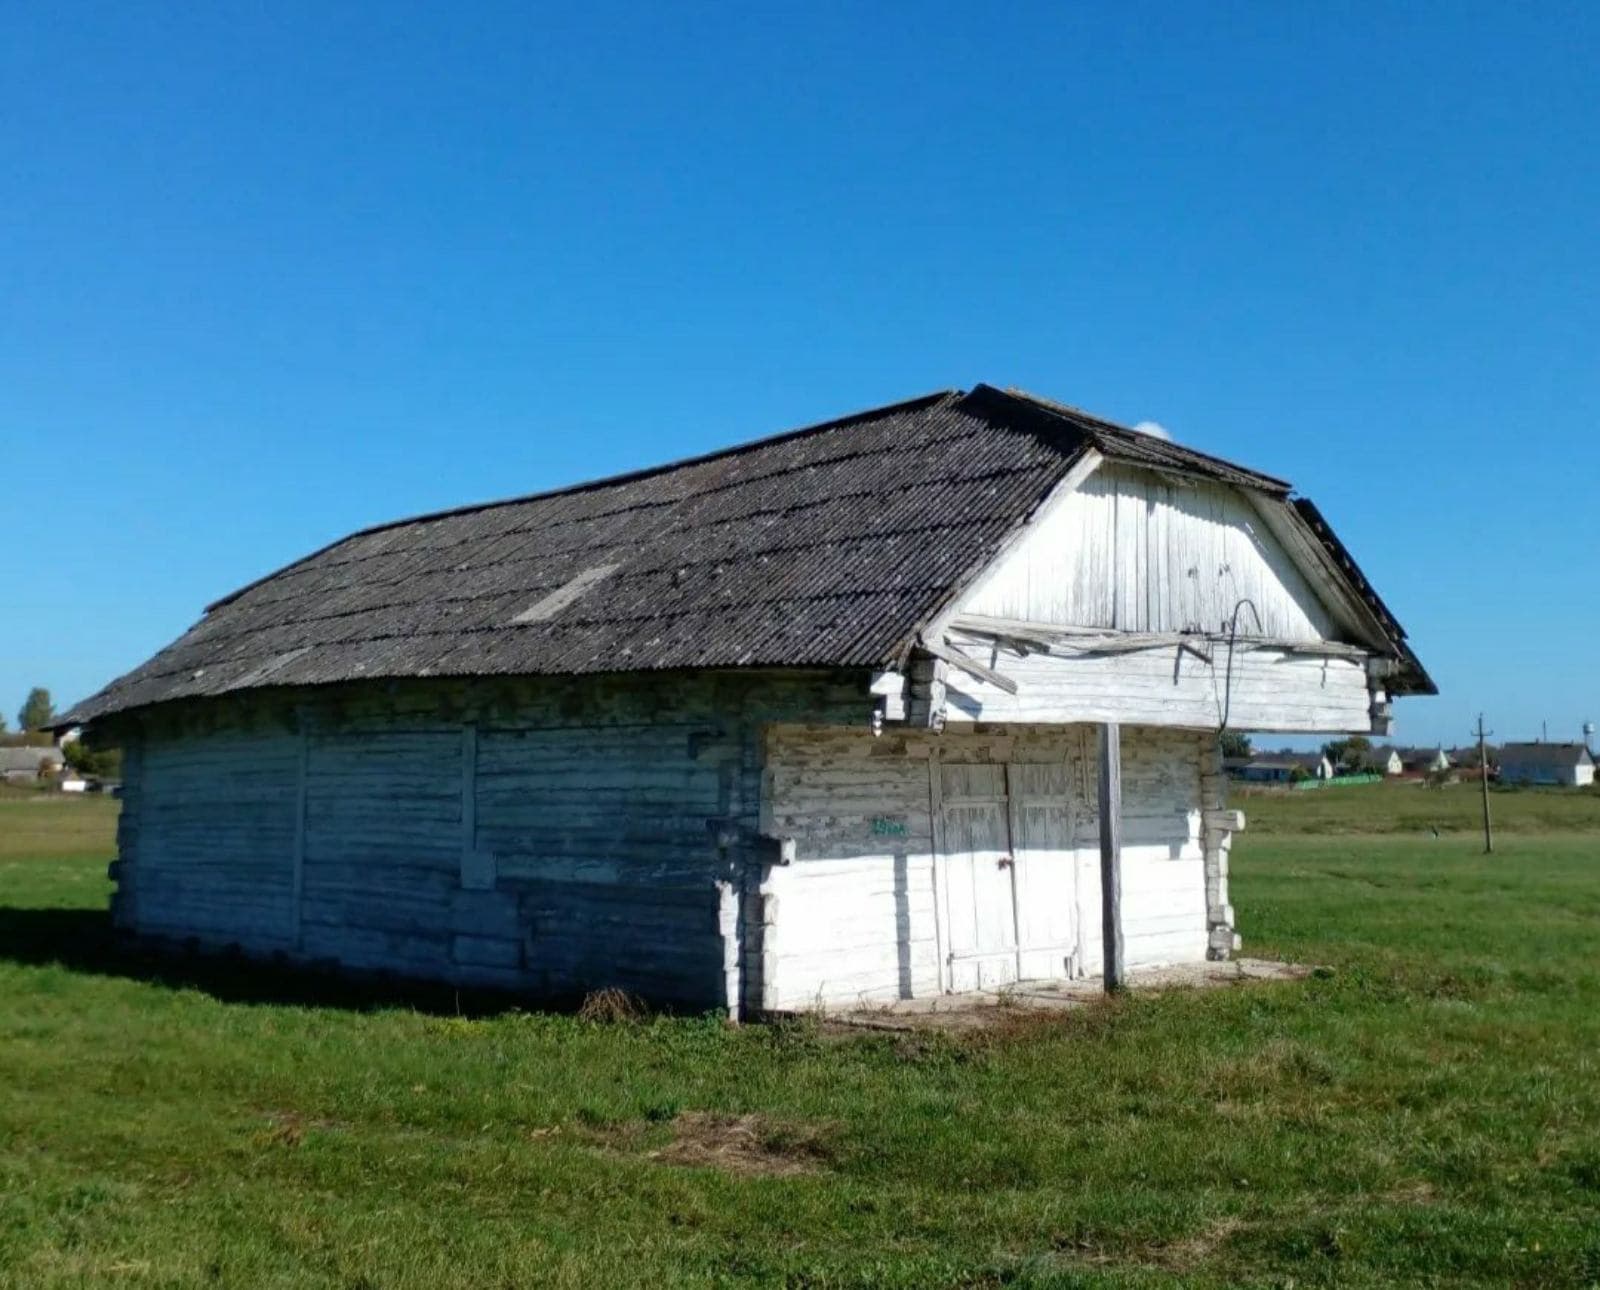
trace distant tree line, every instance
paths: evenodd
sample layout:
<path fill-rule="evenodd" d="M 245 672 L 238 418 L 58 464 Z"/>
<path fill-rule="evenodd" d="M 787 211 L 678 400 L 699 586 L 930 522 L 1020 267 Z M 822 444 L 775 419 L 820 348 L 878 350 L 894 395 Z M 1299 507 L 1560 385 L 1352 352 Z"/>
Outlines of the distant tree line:
<path fill-rule="evenodd" d="M 1367 736 L 1355 735 L 1322 744 L 1321 751 L 1337 773 L 1352 773 L 1368 770 L 1373 744 Z M 1249 758 L 1254 754 L 1250 735 L 1226 729 L 1220 735 L 1220 745 L 1223 756 L 1229 758 Z M 1309 772 L 1302 770 L 1291 774 L 1291 778 L 1310 778 Z"/>
<path fill-rule="evenodd" d="M 1372 746 L 1371 740 L 1367 736 L 1355 735 L 1350 737 L 1324 743 L 1321 751 L 1336 771 L 1357 772 L 1368 768 Z"/>

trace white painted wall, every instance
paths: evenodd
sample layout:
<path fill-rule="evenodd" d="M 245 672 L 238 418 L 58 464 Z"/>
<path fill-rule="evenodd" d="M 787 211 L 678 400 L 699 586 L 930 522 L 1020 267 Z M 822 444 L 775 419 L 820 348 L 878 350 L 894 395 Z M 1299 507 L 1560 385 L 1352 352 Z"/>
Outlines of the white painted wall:
<path fill-rule="evenodd" d="M 959 628 L 947 633 L 966 654 L 1018 684 L 1016 694 L 953 668 L 948 672 L 948 719 L 953 722 L 1117 723 L 1215 730 L 1220 727 L 1293 733 L 1370 733 L 1384 694 L 1368 680 L 1367 658 L 1356 650 L 1362 631 L 1326 605 L 1259 509 L 1279 504 L 1212 481 L 1188 480 L 1107 462 L 1052 505 L 961 603 L 956 614 L 1080 629 L 1080 639 L 1024 652 Z M 1097 630 L 1107 642 L 1122 634 L 1194 634 L 1192 651 L 1170 641 L 1123 652 L 1091 648 Z M 1248 597 L 1260 616 L 1241 610 L 1236 646 L 1227 645 L 1234 608 Z M 1303 652 L 1327 642 L 1328 653 Z"/>
<path fill-rule="evenodd" d="M 1017 683 L 1016 694 L 951 667 L 947 676 L 948 719 L 953 723 L 1002 721 L 1051 723 L 1106 722 L 1216 730 L 1226 721 L 1232 729 L 1283 732 L 1369 733 L 1372 721 L 1366 668 L 1363 659 L 1297 653 L 1281 648 L 1240 644 L 1235 651 L 1230 675 L 1226 643 L 1209 642 L 1209 662 L 1174 644 L 1122 653 L 1031 652 L 1027 654 L 956 632 L 966 653 Z"/>
<path fill-rule="evenodd" d="M 795 839 L 795 863 L 772 868 L 765 887 L 777 903 L 766 960 L 773 980 L 766 982 L 768 1007 L 798 1009 L 860 998 L 915 997 L 937 992 L 939 979 L 927 755 L 907 755 L 907 745 L 921 749 L 928 741 L 895 736 L 875 738 L 867 730 L 779 726 L 767 731 L 761 824 L 763 833 Z M 899 826 L 899 834 L 878 831 Z"/>
<path fill-rule="evenodd" d="M 1262 615 L 1260 635 L 1283 640 L 1350 639 L 1245 494 L 1224 484 L 1184 479 L 1106 462 L 1049 511 L 965 599 L 960 612 L 1131 632 L 1225 631 L 1237 601 L 1248 596 Z M 1247 610 L 1240 630 L 1256 631 Z"/>
<path fill-rule="evenodd" d="M 1053 937 L 1060 920 L 1042 918 L 1036 902 L 1076 890 L 1077 969 L 1097 975 L 1100 965 L 1098 820 L 1093 777 L 1094 731 L 1090 728 L 948 730 L 942 735 L 872 737 L 869 732 L 779 725 L 766 740 L 768 806 L 762 828 L 795 840 L 795 863 L 773 869 L 767 883 L 775 902 L 769 1007 L 795 1009 L 934 995 L 944 988 L 941 908 L 947 908 L 935 838 L 931 776 L 937 768 L 964 765 L 1060 766 L 1070 801 L 1074 836 L 1060 860 L 1073 867 L 1070 875 L 1041 875 L 1023 912 L 1024 935 Z M 1207 942 L 1204 858 L 1201 841 L 1200 765 L 1209 739 L 1179 730 L 1124 730 L 1124 908 L 1127 960 L 1135 966 L 1203 960 Z M 1026 959 L 1029 974 L 1060 975 L 1059 955 L 1035 954 Z M 903 822 L 903 834 L 883 831 Z"/>

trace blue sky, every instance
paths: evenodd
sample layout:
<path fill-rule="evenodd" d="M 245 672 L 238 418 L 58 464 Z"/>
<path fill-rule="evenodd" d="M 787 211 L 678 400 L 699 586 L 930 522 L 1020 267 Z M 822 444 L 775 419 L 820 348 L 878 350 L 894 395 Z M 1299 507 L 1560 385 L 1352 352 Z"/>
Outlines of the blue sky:
<path fill-rule="evenodd" d="M 1600 346 L 1600 11 L 1591 5 L 568 5 L 8 5 L 0 62 L 0 460 L 13 538 L 0 583 L 0 706 L 12 720 L 29 684 L 78 699 L 183 631 L 209 600 L 355 527 L 408 513 L 539 489 L 651 463 L 940 387 L 1015 384 L 1124 420 L 1156 419 L 1183 441 L 1291 478 L 1321 505 L 1408 628 L 1444 695 L 1400 704 L 1400 739 L 1459 741 L 1479 708 L 1504 735 L 1573 734 L 1585 716 L 1599 720 Z"/>

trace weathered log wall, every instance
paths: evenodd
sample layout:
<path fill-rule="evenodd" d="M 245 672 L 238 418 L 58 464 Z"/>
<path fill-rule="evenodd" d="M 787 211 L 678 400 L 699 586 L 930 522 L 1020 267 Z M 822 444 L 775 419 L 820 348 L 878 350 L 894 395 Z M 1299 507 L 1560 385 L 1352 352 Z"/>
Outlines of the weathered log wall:
<path fill-rule="evenodd" d="M 760 728 L 771 719 L 817 713 L 838 721 L 867 721 L 866 676 L 853 673 L 705 674 L 539 682 L 440 682 L 288 693 L 153 710 L 120 734 L 129 750 L 115 907 L 118 924 L 137 932 L 293 958 L 561 996 L 613 985 L 662 1001 L 737 1009 L 744 962 L 760 965 L 760 925 L 741 916 L 759 881 Z"/>
<path fill-rule="evenodd" d="M 768 673 L 473 685 L 455 682 L 292 693 L 152 712 L 122 735 L 129 750 L 116 904 L 118 924 L 139 932 L 313 961 L 560 996 L 612 985 L 682 1006 L 785 1010 L 928 994 L 963 985 L 948 965 L 950 904 L 941 867 L 936 779 L 963 765 L 992 768 L 1010 785 L 1019 872 L 1017 973 L 1038 976 L 1099 970 L 1097 828 L 1089 726 L 964 728 L 872 735 L 865 675 Z M 1124 903 L 1130 964 L 1187 961 L 1205 955 L 1209 927 L 1200 778 L 1204 735 L 1130 728 L 1125 739 Z"/>

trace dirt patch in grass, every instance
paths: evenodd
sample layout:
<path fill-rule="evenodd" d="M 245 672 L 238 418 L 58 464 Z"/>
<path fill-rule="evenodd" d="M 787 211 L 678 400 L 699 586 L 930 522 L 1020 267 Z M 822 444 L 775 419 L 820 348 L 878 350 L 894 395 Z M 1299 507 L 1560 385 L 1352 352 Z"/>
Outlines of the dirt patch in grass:
<path fill-rule="evenodd" d="M 1423 1180 L 1412 1180 L 1383 1193 L 1384 1202 L 1396 1205 L 1419 1206 L 1435 1204 L 1436 1192 L 1432 1184 Z"/>
<path fill-rule="evenodd" d="M 667 1146 L 650 1153 L 650 1158 L 665 1164 L 689 1167 L 708 1167 L 743 1176 L 793 1176 L 820 1172 L 826 1161 L 826 1130 L 821 1126 L 802 1126 L 774 1122 L 755 1114 L 735 1115 L 703 1111 L 684 1111 L 672 1121 L 673 1139 Z"/>
<path fill-rule="evenodd" d="M 1179 1275 L 1192 1274 L 1202 1267 L 1235 1235 L 1250 1226 L 1242 1219 L 1234 1216 L 1217 1216 L 1196 1231 L 1177 1239 L 1128 1245 L 1117 1243 L 1108 1244 L 1098 1239 L 1059 1237 L 1053 1243 L 1056 1252 L 1072 1263 L 1100 1267 L 1137 1265 Z"/>
<path fill-rule="evenodd" d="M 1001 1033 L 1023 1039 L 1068 1025 L 1085 1028 L 1103 1027 L 1120 1015 L 1116 1005 L 1131 996 L 1227 988 L 1329 975 L 1328 969 L 1301 964 L 1249 958 L 1238 958 L 1221 962 L 1201 962 L 1135 970 L 1129 975 L 1127 995 L 1107 996 L 1097 978 L 1053 979 L 1016 982 L 1004 988 L 863 1005 L 830 1014 L 825 1021 L 827 1028 L 893 1032 L 940 1031 L 955 1034 Z"/>
<path fill-rule="evenodd" d="M 1152 1247 L 1146 1255 L 1146 1260 L 1163 1270 L 1178 1273 L 1190 1272 L 1201 1266 L 1236 1233 L 1246 1226 L 1242 1219 L 1225 1215 L 1213 1221 L 1199 1231 L 1181 1239 Z"/>
<path fill-rule="evenodd" d="M 303 1143 L 308 1132 L 333 1130 L 339 1127 L 334 1120 L 309 1118 L 298 1112 L 285 1110 L 266 1113 L 264 1126 L 253 1135 L 253 1141 L 257 1147 L 298 1147 Z"/>

